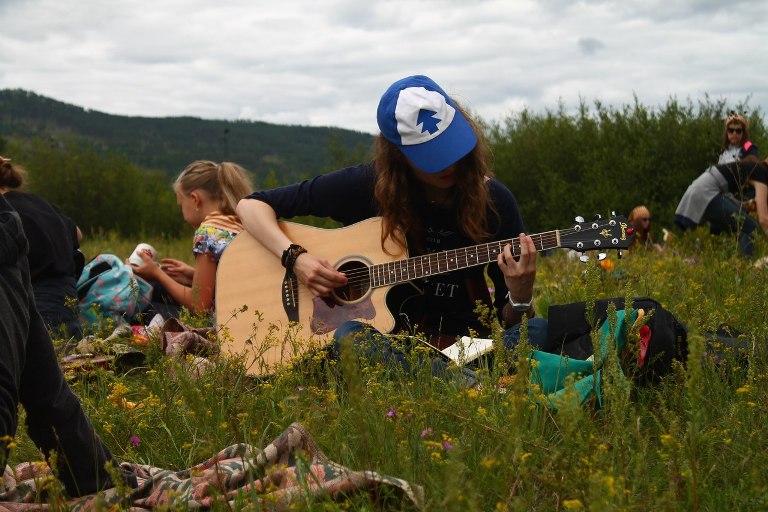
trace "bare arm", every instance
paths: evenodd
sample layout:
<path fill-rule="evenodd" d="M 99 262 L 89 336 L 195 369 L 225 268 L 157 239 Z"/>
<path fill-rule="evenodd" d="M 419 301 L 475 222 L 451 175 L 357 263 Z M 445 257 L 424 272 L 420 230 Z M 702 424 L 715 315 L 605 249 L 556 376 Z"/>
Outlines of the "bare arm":
<path fill-rule="evenodd" d="M 279 227 L 276 214 L 272 207 L 265 202 L 254 199 L 241 199 L 237 207 L 237 213 L 247 232 L 278 258 L 282 256 L 283 252 L 293 243 Z M 327 260 L 319 258 L 310 253 L 300 254 L 296 261 L 294 270 L 300 282 L 306 286 L 315 296 L 322 296 L 329 295 L 333 289 L 346 285 L 347 279 L 345 275 L 335 270 Z"/>
<path fill-rule="evenodd" d="M 755 190 L 755 202 L 758 219 L 758 221 L 764 233 L 768 236 L 768 185 L 760 182 L 750 181 Z"/>
<path fill-rule="evenodd" d="M 139 253 L 144 261 L 141 266 L 133 266 L 134 273 L 150 281 L 160 283 L 177 303 L 197 313 L 203 313 L 210 310 L 213 306 L 215 291 L 215 284 L 216 264 L 208 254 L 196 254 L 194 273 L 191 287 L 180 283 L 161 269 L 147 253 Z"/>
<path fill-rule="evenodd" d="M 172 258 L 163 258 L 161 261 L 161 269 L 173 279 L 178 282 L 186 286 L 191 286 L 195 272 L 195 268 L 179 260 Z"/>
<path fill-rule="evenodd" d="M 262 201 L 251 199 L 243 199 L 239 201 L 236 212 L 246 230 L 249 234 L 277 257 L 280 258 L 284 250 L 292 243 L 279 227 L 277 220 L 276 214 L 270 205 Z"/>

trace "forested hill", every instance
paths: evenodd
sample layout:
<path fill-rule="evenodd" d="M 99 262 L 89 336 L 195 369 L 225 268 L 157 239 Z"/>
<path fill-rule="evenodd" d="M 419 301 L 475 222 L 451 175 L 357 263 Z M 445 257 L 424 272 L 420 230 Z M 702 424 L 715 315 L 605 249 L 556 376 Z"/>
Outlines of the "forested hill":
<path fill-rule="evenodd" d="M 64 138 L 85 141 L 98 152 L 113 151 L 125 156 L 128 160 L 142 167 L 159 170 L 170 177 L 175 177 L 187 164 L 196 159 L 227 160 L 236 162 L 253 172 L 260 181 L 272 170 L 279 183 L 291 182 L 302 176 L 312 175 L 332 169 L 348 160 L 351 155 L 362 158 L 369 154 L 373 142 L 370 134 L 335 128 L 276 125 L 262 122 L 244 121 L 207 120 L 191 117 L 168 117 L 164 118 L 132 117 L 107 114 L 68 104 L 20 89 L 0 89 L 0 135 L 10 137 L 51 139 L 52 142 Z"/>

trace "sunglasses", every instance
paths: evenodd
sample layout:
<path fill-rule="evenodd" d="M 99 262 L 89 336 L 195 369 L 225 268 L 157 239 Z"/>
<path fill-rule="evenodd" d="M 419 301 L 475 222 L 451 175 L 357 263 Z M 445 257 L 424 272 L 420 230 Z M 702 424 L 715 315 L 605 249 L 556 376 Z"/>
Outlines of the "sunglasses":
<path fill-rule="evenodd" d="M 645 218 L 644 218 L 639 219 L 646 222 L 650 222 L 652 219 L 651 217 L 647 217 Z"/>
<path fill-rule="evenodd" d="M 732 128 L 728 127 L 726 131 L 730 134 L 734 133 L 737 134 L 742 134 L 743 131 L 742 128 Z"/>

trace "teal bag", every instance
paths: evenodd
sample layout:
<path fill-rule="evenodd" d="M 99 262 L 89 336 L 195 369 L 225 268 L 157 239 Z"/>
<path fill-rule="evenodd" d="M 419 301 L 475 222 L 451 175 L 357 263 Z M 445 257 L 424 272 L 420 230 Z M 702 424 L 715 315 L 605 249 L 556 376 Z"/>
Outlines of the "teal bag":
<path fill-rule="evenodd" d="M 105 320 L 109 319 L 115 324 L 126 321 L 130 321 L 134 316 L 144 310 L 150 304 L 152 292 L 152 285 L 142 278 L 134 274 L 131 266 L 125 263 L 118 257 L 112 254 L 100 254 L 85 265 L 76 285 L 79 299 L 79 318 L 85 328 L 96 328 Z"/>
<path fill-rule="evenodd" d="M 581 405 L 594 396 L 598 407 L 602 404 L 601 384 L 602 368 L 611 342 L 616 347 L 616 351 L 621 351 L 626 343 L 627 326 L 625 310 L 616 311 L 615 332 L 611 333 L 611 322 L 605 319 L 598 333 L 600 346 L 599 357 L 596 353 L 594 360 L 582 360 L 538 350 L 532 351 L 530 358 L 532 362 L 531 369 L 531 383 L 538 385 L 544 397 L 545 405 L 557 409 L 570 396 L 575 396 Z M 630 319 L 629 326 L 633 325 L 639 312 L 633 311 Z"/>

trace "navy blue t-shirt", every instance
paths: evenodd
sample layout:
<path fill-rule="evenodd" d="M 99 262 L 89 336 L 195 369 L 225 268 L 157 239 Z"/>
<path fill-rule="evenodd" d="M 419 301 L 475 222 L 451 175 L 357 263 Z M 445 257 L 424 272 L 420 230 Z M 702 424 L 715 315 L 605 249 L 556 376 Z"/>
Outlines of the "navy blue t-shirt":
<path fill-rule="evenodd" d="M 491 299 L 499 315 L 506 301 L 507 290 L 501 271 L 496 263 L 492 263 L 431 276 L 415 283 L 423 292 L 423 296 L 408 301 L 403 312 L 407 313 L 411 324 L 418 324 L 419 330 L 431 335 L 440 334 L 449 336 L 466 335 L 470 328 L 482 335 L 487 333 L 487 329 L 479 323 L 474 312 L 476 300 Z M 273 208 L 279 218 L 289 219 L 298 216 L 309 215 L 332 218 L 346 226 L 379 215 L 374 196 L 375 170 L 373 163 L 359 166 L 346 168 L 307 180 L 300 183 L 254 193 L 247 197 L 265 202 Z M 416 207 L 422 212 L 427 239 L 417 243 L 405 234 L 410 248 L 422 246 L 430 253 L 477 245 L 461 232 L 455 219 L 449 211 L 425 203 Z M 496 211 L 488 211 L 488 230 L 491 235 L 484 243 L 512 239 L 525 230 L 514 195 L 498 180 L 491 178 L 488 183 L 491 199 Z M 491 295 L 484 277 L 485 266 L 493 283 Z M 322 251 L 308 248 L 312 252 L 322 257 Z M 391 311 L 396 317 L 401 312 Z"/>

